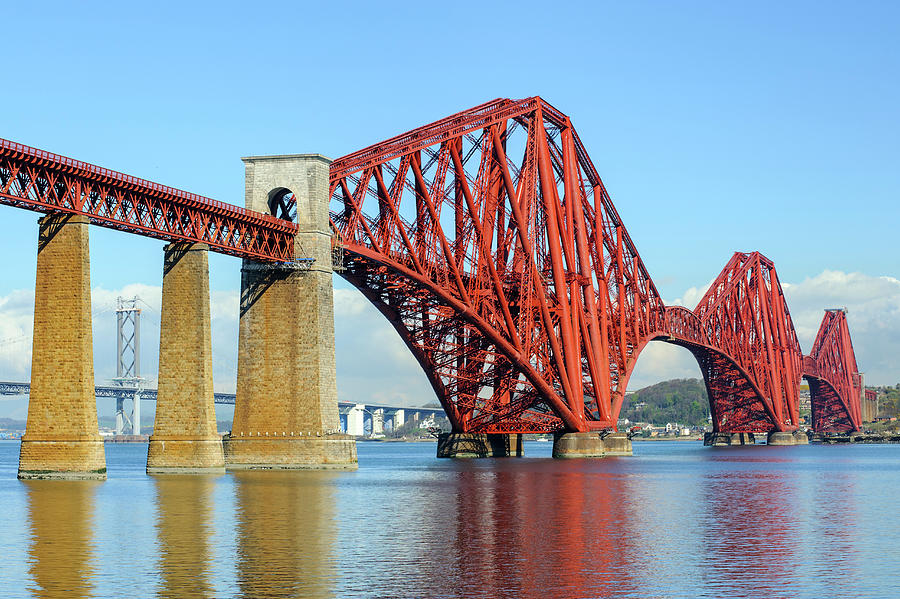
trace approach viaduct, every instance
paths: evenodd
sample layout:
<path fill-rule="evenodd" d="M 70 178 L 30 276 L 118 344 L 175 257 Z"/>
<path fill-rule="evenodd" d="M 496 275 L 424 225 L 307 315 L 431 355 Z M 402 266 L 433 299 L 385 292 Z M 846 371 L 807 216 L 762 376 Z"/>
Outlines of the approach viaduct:
<path fill-rule="evenodd" d="M 105 456 L 96 421 L 91 335 L 89 225 L 98 225 L 168 241 L 164 249 L 158 395 L 155 426 L 148 451 L 148 472 L 194 472 L 235 468 L 355 468 L 354 438 L 339 432 L 334 354 L 332 259 L 339 254 L 339 273 L 360 290 L 394 326 L 422 367 L 454 429 L 439 442 L 440 455 L 509 455 L 510 436 L 528 432 L 554 432 L 558 456 L 591 456 L 630 451 L 627 438 L 614 432 L 629 377 L 642 348 L 653 339 L 684 346 L 697 358 L 707 386 L 715 433 L 722 439 L 767 432 L 771 443 L 795 443 L 799 438 L 798 387 L 802 376 L 810 382 L 814 427 L 821 431 L 858 431 L 861 422 L 860 391 L 862 387 L 843 310 L 828 310 L 809 356 L 802 353 L 773 263 L 757 252 L 735 254 L 695 309 L 665 306 L 569 118 L 538 97 L 521 100 L 497 99 L 333 161 L 317 153 L 243 158 L 247 172 L 244 209 L 8 141 L 0 141 L 0 203 L 45 213 L 39 222 L 31 396 L 19 467 L 20 478 L 104 478 Z M 212 384 L 208 273 L 209 250 L 243 258 L 234 430 L 222 440 L 216 433 Z"/>

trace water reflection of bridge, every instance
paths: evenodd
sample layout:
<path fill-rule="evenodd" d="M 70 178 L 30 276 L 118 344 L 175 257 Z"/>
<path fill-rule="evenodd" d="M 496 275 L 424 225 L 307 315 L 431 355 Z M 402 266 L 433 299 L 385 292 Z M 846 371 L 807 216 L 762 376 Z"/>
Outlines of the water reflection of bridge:
<path fill-rule="evenodd" d="M 156 596 L 202 598 L 229 595 L 248 597 L 335 597 L 334 547 L 335 531 L 333 487 L 334 473 L 244 472 L 233 474 L 235 541 L 232 554 L 223 554 L 215 539 L 221 531 L 216 509 L 223 497 L 216 494 L 223 480 L 213 475 L 189 476 L 154 476 L 151 500 L 155 505 L 155 558 L 158 572 Z M 28 550 L 29 573 L 34 585 L 27 590 L 40 597 L 88 597 L 133 594 L 116 587 L 116 593 L 109 593 L 109 585 L 127 584 L 135 596 L 151 596 L 150 579 L 139 576 L 110 580 L 103 559 L 103 545 L 110 540 L 100 513 L 97 483 L 65 481 L 50 484 L 28 480 L 26 490 L 31 541 Z M 223 558 L 233 564 L 238 593 L 222 591 L 230 576 L 223 577 L 217 561 Z"/>

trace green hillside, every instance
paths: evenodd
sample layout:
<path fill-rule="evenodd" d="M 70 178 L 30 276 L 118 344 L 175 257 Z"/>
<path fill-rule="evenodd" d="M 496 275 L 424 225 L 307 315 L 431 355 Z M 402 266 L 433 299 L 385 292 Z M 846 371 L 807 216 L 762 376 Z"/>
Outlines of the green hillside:
<path fill-rule="evenodd" d="M 661 382 L 641 389 L 625 398 L 620 417 L 635 422 L 648 422 L 657 426 L 662 426 L 670 422 L 688 425 L 707 425 L 708 409 L 708 399 L 704 382 L 700 379 L 676 379 Z"/>

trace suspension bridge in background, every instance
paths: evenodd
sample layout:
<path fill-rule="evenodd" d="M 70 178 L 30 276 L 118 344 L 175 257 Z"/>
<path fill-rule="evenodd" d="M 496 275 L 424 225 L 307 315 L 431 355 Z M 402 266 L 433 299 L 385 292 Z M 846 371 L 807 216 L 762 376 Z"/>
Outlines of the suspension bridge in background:
<path fill-rule="evenodd" d="M 651 340 L 680 345 L 694 354 L 706 383 L 715 435 L 767 434 L 778 445 L 798 441 L 800 379 L 809 381 L 813 427 L 817 432 L 856 432 L 863 422 L 862 386 L 844 310 L 827 310 L 809 355 L 802 352 L 773 262 L 758 252 L 735 253 L 696 307 L 665 306 L 570 118 L 539 97 L 489 102 L 332 161 L 318 154 L 246 157 L 246 206 L 241 208 L 8 141 L 0 141 L 0 203 L 45 213 L 39 227 L 35 327 L 29 419 L 20 460 L 20 475 L 99 473 L 101 460 L 85 403 L 92 390 L 88 224 L 164 240 L 158 405 L 147 470 L 182 468 L 355 467 L 355 445 L 339 430 L 334 361 L 332 272 L 345 277 L 387 318 L 420 364 L 452 426 L 440 455 L 464 455 L 453 444 L 493 443 L 523 433 L 555 433 L 560 455 L 602 455 L 615 435 L 627 385 L 641 351 Z M 223 443 L 209 428 L 213 402 L 209 341 L 208 251 L 243 258 L 235 421 Z M 56 455 L 73 447 L 84 453 L 67 462 Z M 62 298 L 76 298 L 62 310 Z"/>
<path fill-rule="evenodd" d="M 157 402 L 157 389 L 147 387 L 148 380 L 141 376 L 141 337 L 142 309 L 138 306 L 142 302 L 151 307 L 136 296 L 129 299 L 118 297 L 115 306 L 116 324 L 116 375 L 109 385 L 94 385 L 95 397 L 99 399 L 112 399 L 116 400 L 115 435 L 142 436 L 141 401 Z M 442 408 L 401 406 L 379 403 L 337 401 L 342 431 L 356 437 L 368 436 L 377 437 L 396 430 L 409 422 L 420 423 L 424 426 L 433 425 L 443 413 Z M 0 399 L 28 396 L 31 390 L 30 382 L 0 381 Z M 235 393 L 213 392 L 213 403 L 234 406 L 236 398 Z M 27 334 L 4 341 L 19 342 L 29 340 Z"/>

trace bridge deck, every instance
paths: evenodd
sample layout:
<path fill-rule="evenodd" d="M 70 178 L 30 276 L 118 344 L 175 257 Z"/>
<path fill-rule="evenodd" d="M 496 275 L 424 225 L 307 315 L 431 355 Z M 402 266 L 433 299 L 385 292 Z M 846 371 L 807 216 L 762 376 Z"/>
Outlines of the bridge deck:
<path fill-rule="evenodd" d="M 288 262 L 294 260 L 294 238 L 298 227 L 294 223 L 94 165 L 20 144 L 0 138 L 0 203 L 44 213 L 68 213 L 88 216 L 93 224 L 168 241 L 181 241 L 207 244 L 212 251 L 265 262 Z"/>

